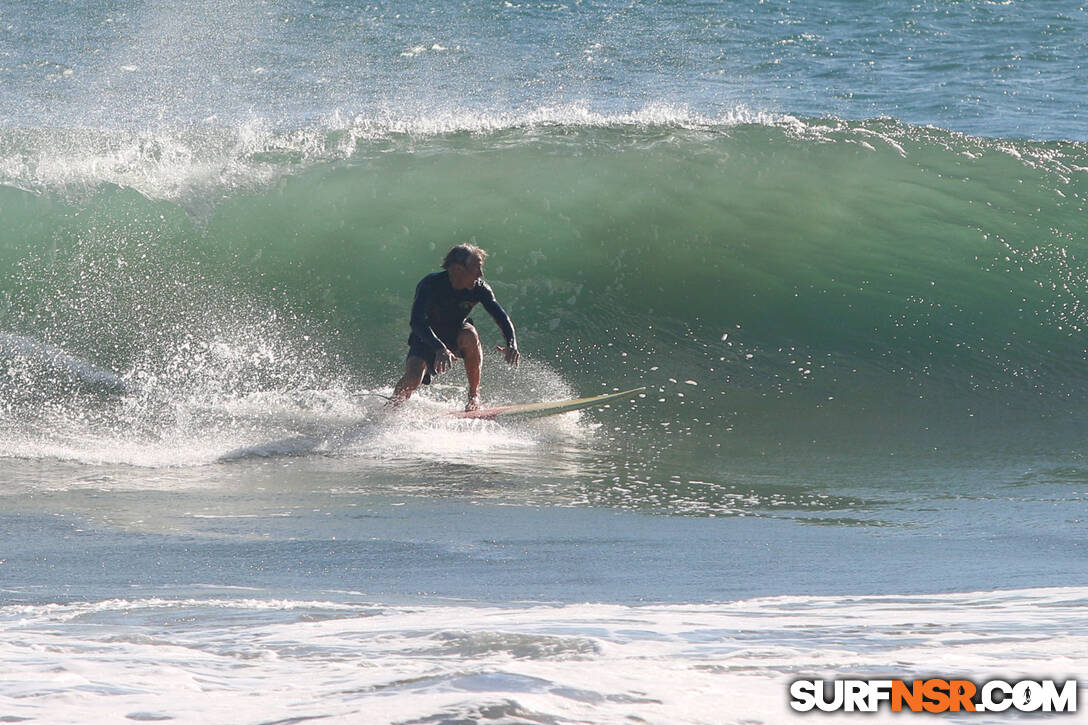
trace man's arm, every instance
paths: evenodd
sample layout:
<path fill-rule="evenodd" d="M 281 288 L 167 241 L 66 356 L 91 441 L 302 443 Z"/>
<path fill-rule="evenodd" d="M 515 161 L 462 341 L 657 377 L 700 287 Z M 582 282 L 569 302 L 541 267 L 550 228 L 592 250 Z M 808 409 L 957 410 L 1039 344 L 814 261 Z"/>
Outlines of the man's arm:
<path fill-rule="evenodd" d="M 424 278 L 417 286 L 415 296 L 411 310 L 410 325 L 412 332 L 426 345 L 437 351 L 447 350 L 445 344 L 440 340 L 431 327 L 429 318 L 433 295 L 433 291 L 428 278 Z"/>
<path fill-rule="evenodd" d="M 491 288 L 482 284 L 485 294 L 481 302 L 499 327 L 506 340 L 506 348 L 496 347 L 499 351 L 504 353 L 506 361 L 512 365 L 517 365 L 520 359 L 514 327 L 509 316 L 497 301 Z"/>

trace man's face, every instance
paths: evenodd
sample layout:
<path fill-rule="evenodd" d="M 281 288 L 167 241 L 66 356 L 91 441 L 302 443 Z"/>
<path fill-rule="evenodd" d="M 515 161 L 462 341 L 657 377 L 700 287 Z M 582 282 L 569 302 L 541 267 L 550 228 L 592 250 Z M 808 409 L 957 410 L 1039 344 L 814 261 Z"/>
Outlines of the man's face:
<path fill-rule="evenodd" d="M 474 256 L 468 258 L 464 264 L 458 263 L 453 264 L 450 268 L 450 279 L 452 286 L 456 289 L 471 289 L 482 276 L 483 262 L 478 258 Z"/>

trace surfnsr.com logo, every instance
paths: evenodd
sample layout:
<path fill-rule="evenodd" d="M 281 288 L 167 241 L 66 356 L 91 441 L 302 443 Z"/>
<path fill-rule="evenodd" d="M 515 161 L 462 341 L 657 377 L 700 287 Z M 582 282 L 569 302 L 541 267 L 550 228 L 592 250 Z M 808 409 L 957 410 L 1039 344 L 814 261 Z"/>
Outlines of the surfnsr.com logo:
<path fill-rule="evenodd" d="M 970 712 L 1003 712 L 1009 710 L 1024 712 L 1077 712 L 1077 681 L 1027 680 L 1012 682 L 996 679 L 977 684 L 969 680 L 932 678 L 924 680 L 870 679 L 797 680 L 790 684 L 790 705 L 795 711 L 852 712 L 866 713 L 877 712 L 883 705 L 895 712 L 906 711 L 920 713 Z"/>

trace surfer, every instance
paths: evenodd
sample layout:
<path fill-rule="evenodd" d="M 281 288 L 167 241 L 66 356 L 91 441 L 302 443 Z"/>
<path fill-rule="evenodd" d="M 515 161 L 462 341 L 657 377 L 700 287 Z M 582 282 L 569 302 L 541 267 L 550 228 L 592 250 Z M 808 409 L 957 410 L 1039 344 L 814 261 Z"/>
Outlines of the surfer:
<path fill-rule="evenodd" d="M 493 290 L 482 278 L 486 251 L 472 244 L 457 244 L 449 250 L 442 264 L 444 271 L 427 275 L 418 283 L 411 311 L 409 345 L 404 374 L 394 388 L 392 404 L 396 406 L 408 399 L 420 384 L 430 384 L 432 376 L 448 371 L 457 358 L 464 359 L 468 383 L 468 400 L 465 411 L 479 409 L 479 396 L 483 351 L 478 332 L 468 314 L 477 303 L 481 303 L 500 328 L 506 341 L 506 347 L 496 346 L 510 366 L 517 366 L 520 359 L 514 328 L 510 318 L 496 300 Z"/>

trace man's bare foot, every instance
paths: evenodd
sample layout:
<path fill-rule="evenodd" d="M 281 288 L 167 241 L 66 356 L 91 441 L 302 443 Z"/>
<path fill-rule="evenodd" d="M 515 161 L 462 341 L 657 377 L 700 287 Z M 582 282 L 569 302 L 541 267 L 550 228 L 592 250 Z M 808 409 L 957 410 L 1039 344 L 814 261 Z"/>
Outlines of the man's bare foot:
<path fill-rule="evenodd" d="M 470 395 L 467 403 L 465 407 L 465 411 L 468 412 L 478 410 L 480 407 L 480 397 L 477 393 L 472 395 Z"/>

